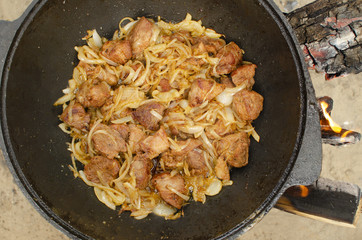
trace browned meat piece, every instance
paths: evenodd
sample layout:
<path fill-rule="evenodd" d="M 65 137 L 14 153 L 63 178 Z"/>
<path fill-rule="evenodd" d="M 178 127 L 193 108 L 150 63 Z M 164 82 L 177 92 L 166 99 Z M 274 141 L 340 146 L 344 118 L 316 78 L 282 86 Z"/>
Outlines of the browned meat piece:
<path fill-rule="evenodd" d="M 160 89 L 161 87 L 161 92 L 167 92 L 171 90 L 172 88 L 170 84 L 168 79 L 164 78 L 162 78 L 159 83 Z"/>
<path fill-rule="evenodd" d="M 202 141 L 201 141 L 197 139 L 190 138 L 190 139 L 183 141 L 179 141 L 178 144 L 179 145 L 181 146 L 182 150 L 180 151 L 179 152 L 174 150 L 175 154 L 177 154 L 179 155 L 187 153 L 196 148 L 200 147 L 202 145 Z"/>
<path fill-rule="evenodd" d="M 76 99 L 85 107 L 100 107 L 105 104 L 105 103 L 110 96 L 110 89 L 108 85 L 104 82 L 97 83 L 93 83 L 90 81 L 86 81 L 80 85 L 79 89 L 76 95 Z"/>
<path fill-rule="evenodd" d="M 219 136 L 221 137 L 234 132 L 235 128 L 236 127 L 232 126 L 228 128 L 226 128 L 225 123 L 223 120 L 219 119 L 217 119 L 214 125 L 210 126 L 207 128 L 206 129 L 206 134 L 209 139 L 213 139 L 218 138 L 218 137 L 211 133 L 212 130 Z"/>
<path fill-rule="evenodd" d="M 179 68 L 186 69 L 192 69 L 196 67 L 200 67 L 205 64 L 205 61 L 204 60 L 200 58 L 190 57 L 191 58 L 187 58 L 183 63 L 179 65 Z"/>
<path fill-rule="evenodd" d="M 177 127 L 176 127 L 172 125 L 170 125 L 169 128 L 172 135 L 177 136 L 181 133 L 180 132 Z"/>
<path fill-rule="evenodd" d="M 90 115 L 86 113 L 86 112 L 82 105 L 78 103 L 70 103 L 64 110 L 62 114 L 60 115 L 60 119 L 69 125 L 77 129 L 82 130 L 88 129 L 89 124 L 90 120 Z"/>
<path fill-rule="evenodd" d="M 110 184 L 111 181 L 117 178 L 120 168 L 120 164 L 117 160 L 113 160 L 100 156 L 94 156 L 88 164 L 86 164 L 84 168 L 84 172 L 88 180 L 95 183 Z"/>
<path fill-rule="evenodd" d="M 192 174 L 205 174 L 208 172 L 208 168 L 205 162 L 205 157 L 204 159 L 203 151 L 197 148 L 188 153 L 188 155 L 186 159 L 186 161 L 190 169 Z"/>
<path fill-rule="evenodd" d="M 230 176 L 229 169 L 227 165 L 227 164 L 224 159 L 220 158 L 219 157 L 216 161 L 215 169 L 215 173 L 218 178 L 222 180 L 230 180 Z"/>
<path fill-rule="evenodd" d="M 234 71 L 231 74 L 232 80 L 235 85 L 238 86 L 244 83 L 248 84 L 247 85 L 246 88 L 249 89 L 251 89 L 255 82 L 253 78 L 255 75 L 255 69 L 258 67 L 254 64 L 246 64 L 239 67 Z"/>
<path fill-rule="evenodd" d="M 191 35 L 190 32 L 186 31 L 178 31 L 180 32 L 173 33 L 170 37 L 171 40 L 176 39 L 181 42 L 184 43 L 187 41 L 184 39 L 191 39 Z"/>
<path fill-rule="evenodd" d="M 221 49 L 224 45 L 225 47 L 225 41 L 221 39 L 217 39 L 211 38 L 204 36 L 205 37 L 197 38 L 195 39 L 196 45 L 195 43 L 194 48 L 196 52 L 193 53 L 197 54 L 201 54 L 205 52 L 212 53 L 210 54 L 216 55 L 217 51 Z M 200 44 L 201 42 L 201 46 Z"/>
<path fill-rule="evenodd" d="M 234 88 L 235 86 L 234 84 L 230 78 L 231 77 L 226 76 L 222 76 L 220 79 L 221 84 L 222 84 L 227 88 Z"/>
<path fill-rule="evenodd" d="M 259 94 L 254 91 L 242 90 L 237 93 L 233 96 L 233 100 L 232 104 L 233 110 L 237 113 L 240 118 L 241 119 L 247 121 L 256 119 L 259 115 L 263 108 L 263 97 Z"/>
<path fill-rule="evenodd" d="M 142 130 L 135 125 L 130 125 L 129 142 L 128 141 L 132 153 L 135 153 L 139 151 L 141 142 L 147 137 L 143 130 Z"/>
<path fill-rule="evenodd" d="M 151 38 L 153 34 L 153 32 L 154 24 L 148 20 L 144 17 L 143 17 L 138 20 L 138 21 L 133 27 L 129 34 L 128 38 L 131 43 L 132 47 L 132 52 L 134 56 L 136 56 L 143 52 L 150 44 Z"/>
<path fill-rule="evenodd" d="M 107 110 L 108 112 L 113 106 L 113 101 L 112 97 L 111 97 L 107 99 L 105 103 L 104 103 L 102 107 L 100 107 L 100 112 L 101 110 L 102 115 L 106 115 L 107 114 Z M 114 120 L 113 118 L 112 120 Z"/>
<path fill-rule="evenodd" d="M 131 108 L 125 108 L 124 110 L 119 113 L 118 118 L 121 118 L 126 117 L 131 115 L 133 111 Z"/>
<path fill-rule="evenodd" d="M 163 105 L 155 101 L 151 102 L 147 103 L 140 106 L 133 112 L 132 113 L 132 118 L 136 121 L 137 121 L 142 125 L 148 129 L 155 131 L 159 128 L 159 124 L 158 124 L 161 119 L 158 118 L 151 113 L 152 109 L 160 115 L 163 116 L 163 115 L 165 108 Z"/>
<path fill-rule="evenodd" d="M 110 70 L 109 67 L 103 68 L 102 69 L 99 65 L 97 68 L 100 68 L 99 72 L 97 76 L 97 78 L 101 80 L 106 82 L 107 83 L 111 86 L 113 86 L 117 85 L 119 79 L 118 78 L 115 74 L 115 73 Z"/>
<path fill-rule="evenodd" d="M 107 59 L 108 59 L 118 64 L 124 64 L 132 57 L 132 53 L 131 42 L 127 40 L 111 40 L 113 41 L 108 41 L 103 45 L 101 49 L 100 54 L 101 55 Z"/>
<path fill-rule="evenodd" d="M 95 68 L 95 66 L 87 63 L 83 61 L 80 61 L 78 65 L 80 67 L 84 69 L 84 70 L 87 74 L 87 75 L 91 73 L 92 73 L 92 72 Z"/>
<path fill-rule="evenodd" d="M 151 178 L 151 173 L 152 163 L 150 159 L 148 159 L 141 155 L 136 155 L 133 160 L 131 164 L 130 172 L 135 176 L 136 180 L 136 187 L 140 189 L 143 189 L 147 187 L 149 182 Z"/>
<path fill-rule="evenodd" d="M 192 46 L 192 50 L 194 55 L 201 55 L 207 52 L 206 48 L 203 42 L 198 42 L 198 43 Z"/>
<path fill-rule="evenodd" d="M 162 127 L 153 135 L 148 137 L 144 140 L 141 143 L 141 150 L 143 150 L 148 158 L 152 159 L 156 157 L 160 154 L 164 152 L 168 149 L 170 145 L 167 138 L 167 135 L 164 128 Z"/>
<path fill-rule="evenodd" d="M 78 65 L 79 66 L 83 68 L 86 73 L 87 77 L 88 80 L 99 79 L 99 80 L 107 82 L 109 85 L 113 86 L 117 84 L 118 83 L 118 79 L 116 75 L 111 71 L 109 67 L 107 67 L 105 68 L 99 65 L 93 66 L 95 65 L 88 64 L 82 61 L 80 61 Z"/>
<path fill-rule="evenodd" d="M 166 169 L 173 169 L 184 166 L 183 165 L 183 161 L 185 158 L 185 156 L 183 155 L 175 155 L 172 151 L 168 151 L 161 154 L 161 159 L 159 160 L 163 162 Z"/>
<path fill-rule="evenodd" d="M 195 139 L 188 139 L 190 140 L 176 142 L 178 143 L 178 145 L 183 149 L 179 151 L 174 150 L 168 151 L 164 153 L 161 155 L 161 159 L 164 163 L 165 167 L 168 169 L 173 169 L 181 166 L 183 161 L 187 159 L 189 156 L 189 152 L 202 145 L 202 141 Z"/>
<path fill-rule="evenodd" d="M 122 138 L 120 133 L 116 130 L 106 125 L 99 123 L 94 130 L 92 137 L 93 144 L 95 149 L 108 158 L 112 159 L 117 156 L 120 152 L 125 152 L 127 151 L 126 147 L 126 143 L 124 139 Z"/>
<path fill-rule="evenodd" d="M 224 90 L 224 86 L 215 82 L 214 80 L 207 80 L 200 78 L 196 79 L 195 79 L 191 86 L 191 88 L 189 94 L 188 99 L 190 106 L 195 107 L 199 106 L 200 105 L 205 101 L 209 101 L 216 97 L 218 95 Z"/>
<path fill-rule="evenodd" d="M 152 180 L 152 183 L 155 187 L 164 201 L 174 207 L 180 209 L 184 203 L 184 199 L 178 196 L 177 194 L 170 190 L 170 188 L 172 188 L 178 192 L 184 194 L 184 195 L 188 194 L 186 187 L 185 189 L 185 184 L 184 180 L 182 176 L 178 174 L 172 177 L 170 173 L 162 173 L 154 176 Z"/>
<path fill-rule="evenodd" d="M 238 132 L 240 133 L 231 134 L 224 137 L 215 143 L 216 150 L 220 158 L 224 160 L 230 165 L 234 167 L 241 167 L 247 165 L 248 161 L 248 152 L 249 148 L 250 140 L 248 136 L 245 132 Z"/>
<path fill-rule="evenodd" d="M 120 133 L 121 137 L 125 140 L 127 140 L 129 135 L 130 129 L 128 125 L 124 124 L 113 124 L 109 126 L 114 129 Z"/>
<path fill-rule="evenodd" d="M 111 120 L 117 120 L 131 115 L 133 111 L 133 110 L 129 108 L 126 108 L 120 111 L 114 112 L 113 113 L 111 116 Z M 105 105 L 102 106 L 101 111 L 101 112 L 104 116 L 108 110 L 109 111 L 113 106 L 113 101 L 112 99 L 108 99 L 105 104 Z"/>
<path fill-rule="evenodd" d="M 216 68 L 216 71 L 219 75 L 224 74 L 228 74 L 234 70 L 236 69 L 237 64 L 241 61 L 242 57 L 242 51 L 238 46 L 238 45 L 233 42 L 230 42 L 230 43 L 226 45 L 218 51 L 216 57 L 220 59 L 220 60 Z"/>

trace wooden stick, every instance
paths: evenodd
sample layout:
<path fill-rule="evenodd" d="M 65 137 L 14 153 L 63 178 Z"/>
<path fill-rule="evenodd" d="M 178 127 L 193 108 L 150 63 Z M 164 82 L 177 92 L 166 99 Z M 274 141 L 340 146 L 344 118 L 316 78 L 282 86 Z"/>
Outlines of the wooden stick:
<path fill-rule="evenodd" d="M 361 189 L 356 185 L 348 183 L 329 180 L 330 179 L 320 178 L 315 184 L 308 186 L 304 186 L 300 185 L 289 188 L 278 201 L 275 207 L 282 210 L 301 216 L 342 226 L 355 227 L 357 221 L 361 211 L 362 206 L 361 195 Z"/>

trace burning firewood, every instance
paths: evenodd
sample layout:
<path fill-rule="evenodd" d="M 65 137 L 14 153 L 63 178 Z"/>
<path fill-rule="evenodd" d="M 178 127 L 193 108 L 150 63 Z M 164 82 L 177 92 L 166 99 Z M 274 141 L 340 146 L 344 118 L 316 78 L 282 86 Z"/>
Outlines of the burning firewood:
<path fill-rule="evenodd" d="M 336 146 L 348 144 L 353 144 L 359 142 L 361 137 L 361 134 L 355 131 L 343 129 L 336 123 L 335 123 L 331 117 L 331 112 L 333 108 L 333 99 L 327 96 L 325 96 L 317 99 L 320 105 L 320 119 L 322 138 L 322 142 L 328 144 Z"/>
<path fill-rule="evenodd" d="M 361 190 L 357 185 L 320 178 L 313 185 L 305 186 L 301 185 L 290 187 L 277 202 L 276 208 L 298 215 L 335 224 L 342 226 L 354 227 L 360 214 L 362 205 L 361 196 Z"/>

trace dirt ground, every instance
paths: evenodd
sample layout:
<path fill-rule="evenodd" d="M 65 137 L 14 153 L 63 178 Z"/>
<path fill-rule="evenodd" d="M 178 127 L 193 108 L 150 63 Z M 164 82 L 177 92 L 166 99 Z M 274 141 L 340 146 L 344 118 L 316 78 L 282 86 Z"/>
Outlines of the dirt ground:
<path fill-rule="evenodd" d="M 0 233 L 1 239 L 15 239 L 19 240 L 38 239 L 51 239 L 58 240 L 69 239 L 50 224 L 30 205 L 14 182 L 1 153 L 0 156 Z M 356 228 L 349 228 L 337 226 L 289 214 L 273 208 L 256 226 L 239 239 L 246 240 L 258 239 L 263 240 L 282 240 L 286 239 L 303 240 L 307 239 L 320 240 L 355 240 L 362 239 L 362 220 L 359 221 Z M 343 127 L 361 132 L 362 128 L 362 79 L 362 74 L 354 75 L 325 82 L 324 75 L 310 72 L 317 96 L 328 95 L 334 99 L 334 107 L 333 114 L 334 120 Z M 345 147 L 334 147 L 327 145 L 323 145 L 323 167 L 321 176 L 332 179 L 349 182 L 362 186 L 362 163 L 361 159 L 362 153 L 361 143 Z M 0 19 L 11 21 L 19 17 L 32 0 L 0 0 Z M 302 6 L 312 1 L 308 0 L 293 1 L 289 0 L 275 0 L 277 5 L 284 11 L 288 11 L 293 8 Z"/>

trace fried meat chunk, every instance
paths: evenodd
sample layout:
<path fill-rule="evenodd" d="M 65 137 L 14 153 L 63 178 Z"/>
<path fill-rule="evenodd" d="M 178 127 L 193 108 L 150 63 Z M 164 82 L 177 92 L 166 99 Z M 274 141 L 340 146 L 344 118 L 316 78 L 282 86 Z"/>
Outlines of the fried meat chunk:
<path fill-rule="evenodd" d="M 157 174 L 153 177 L 152 182 L 155 187 L 159 193 L 161 197 L 165 202 L 178 209 L 180 209 L 184 203 L 184 199 L 179 196 L 171 190 L 169 189 L 173 189 L 178 192 L 186 195 L 187 194 L 187 190 L 185 187 L 185 183 L 183 178 L 181 175 L 177 174 L 173 176 L 169 173 L 159 173 L 161 174 Z"/>
<path fill-rule="evenodd" d="M 138 20 L 138 21 L 133 27 L 130 33 L 129 34 L 128 39 L 131 43 L 133 56 L 136 56 L 142 53 L 150 44 L 154 29 L 154 23 L 151 22 L 144 17 L 143 17 Z"/>
<path fill-rule="evenodd" d="M 132 113 L 132 118 L 143 126 L 150 130 L 154 131 L 159 129 L 159 123 L 161 119 L 160 119 L 153 114 L 152 115 L 152 111 L 154 111 L 160 115 L 163 116 L 165 109 L 165 107 L 161 104 L 155 101 L 154 101 L 147 103 L 140 106 L 133 112 Z"/>
<path fill-rule="evenodd" d="M 95 183 L 100 183 L 107 184 L 109 185 L 111 181 L 117 178 L 120 168 L 120 163 L 116 160 L 112 160 L 102 156 L 94 156 L 88 164 L 86 164 L 84 168 L 84 172 L 88 180 Z"/>
<path fill-rule="evenodd" d="M 202 36 L 204 37 L 197 38 L 196 37 L 194 41 L 197 43 L 193 46 L 194 53 L 197 55 L 205 52 L 209 53 L 213 55 L 216 55 L 219 49 L 220 50 L 224 45 L 225 47 L 225 41 L 221 39 L 211 38 L 206 36 Z"/>
<path fill-rule="evenodd" d="M 232 72 L 232 71 L 236 69 L 236 67 L 241 60 L 242 58 L 242 51 L 239 47 L 238 45 L 233 42 L 230 42 L 230 43 L 221 48 L 216 55 L 216 57 L 220 59 L 220 60 L 216 68 L 216 70 L 217 74 L 221 75 L 222 74 L 228 74 Z"/>
<path fill-rule="evenodd" d="M 206 161 L 202 150 L 198 148 L 194 148 L 196 149 L 191 150 L 187 155 L 186 161 L 190 169 L 191 174 L 195 175 L 200 174 L 204 175 L 208 172 L 208 168 L 205 161 Z"/>
<path fill-rule="evenodd" d="M 246 84 L 246 88 L 250 90 L 254 84 L 255 82 L 253 77 L 255 76 L 255 69 L 258 67 L 254 64 L 246 64 L 239 67 L 234 71 L 231 74 L 232 82 L 237 86 L 238 86 L 245 83 Z"/>
<path fill-rule="evenodd" d="M 90 81 L 86 81 L 81 84 L 78 91 L 76 95 L 76 99 L 85 107 L 102 107 L 110 96 L 110 88 L 107 83 L 103 82 L 100 82 L 94 83 Z"/>
<path fill-rule="evenodd" d="M 188 155 L 189 152 L 202 145 L 202 141 L 195 139 L 191 139 L 183 141 L 179 141 L 176 143 L 180 146 L 180 150 L 173 149 L 163 153 L 161 156 L 161 159 L 167 169 L 173 169 L 181 166 L 182 162 L 187 159 Z"/>
<path fill-rule="evenodd" d="M 240 132 L 228 135 L 215 142 L 215 147 L 220 159 L 222 159 L 227 162 L 230 166 L 235 167 L 242 167 L 248 164 L 249 148 L 250 140 L 246 132 Z"/>
<path fill-rule="evenodd" d="M 218 95 L 223 91 L 225 87 L 221 84 L 218 83 L 213 80 L 208 80 L 200 78 L 196 79 L 195 79 L 191 86 L 191 88 L 189 94 L 188 99 L 190 106 L 195 107 L 199 106 L 200 105 L 205 101 L 209 101 L 216 97 Z"/>
<path fill-rule="evenodd" d="M 263 97 L 255 91 L 241 90 L 233 96 L 232 108 L 242 121 L 243 120 L 247 121 L 254 120 L 259 116 L 259 115 L 263 108 Z"/>
<path fill-rule="evenodd" d="M 100 54 L 101 55 L 107 59 L 108 59 L 117 64 L 123 65 L 124 64 L 132 57 L 132 53 L 131 42 L 127 40 L 113 40 L 105 42 L 101 49 Z"/>
<path fill-rule="evenodd" d="M 222 84 L 227 88 L 234 88 L 235 86 L 234 84 L 230 78 L 231 77 L 226 76 L 222 76 L 220 79 L 221 84 Z"/>
<path fill-rule="evenodd" d="M 138 154 L 133 158 L 133 162 L 131 163 L 130 172 L 135 176 L 136 180 L 136 187 L 140 189 L 145 189 L 148 185 L 151 178 L 151 172 L 152 164 L 151 160 L 143 156 L 143 155 Z"/>
<path fill-rule="evenodd" d="M 129 133 L 129 137 L 128 142 L 131 150 L 133 154 L 139 151 L 140 151 L 141 147 L 140 145 L 141 143 L 147 136 L 144 131 L 135 125 L 133 124 L 132 123 L 129 127 L 130 132 Z"/>
<path fill-rule="evenodd" d="M 68 125 L 80 130 L 84 130 L 88 129 L 90 120 L 90 116 L 85 110 L 81 104 L 77 103 L 70 103 L 64 110 L 60 117 L 61 120 L 68 124 Z"/>
<path fill-rule="evenodd" d="M 141 150 L 145 152 L 145 156 L 146 156 L 151 159 L 155 158 L 156 157 L 160 154 L 166 151 L 170 146 L 165 129 L 162 127 L 153 135 L 148 137 L 141 142 L 140 147 L 141 145 Z"/>
<path fill-rule="evenodd" d="M 112 159 L 118 156 L 119 152 L 125 152 L 127 151 L 126 147 L 126 143 L 124 139 L 122 138 L 120 133 L 116 130 L 108 126 L 101 123 L 95 127 L 92 137 L 92 141 L 95 149 L 107 158 Z"/>
<path fill-rule="evenodd" d="M 216 161 L 215 169 L 215 173 L 218 178 L 222 180 L 230 180 L 230 176 L 229 169 L 225 160 L 221 158 L 218 158 Z"/>
<path fill-rule="evenodd" d="M 128 125 L 126 124 L 111 124 L 110 127 L 115 130 L 119 132 L 122 138 L 127 141 L 129 137 L 130 129 Z"/>
<path fill-rule="evenodd" d="M 225 121 L 219 118 L 218 118 L 215 123 L 216 124 L 207 127 L 205 132 L 208 138 L 213 140 L 226 135 L 233 133 L 235 130 L 235 126 L 231 125 L 230 124 L 227 128 Z"/>

